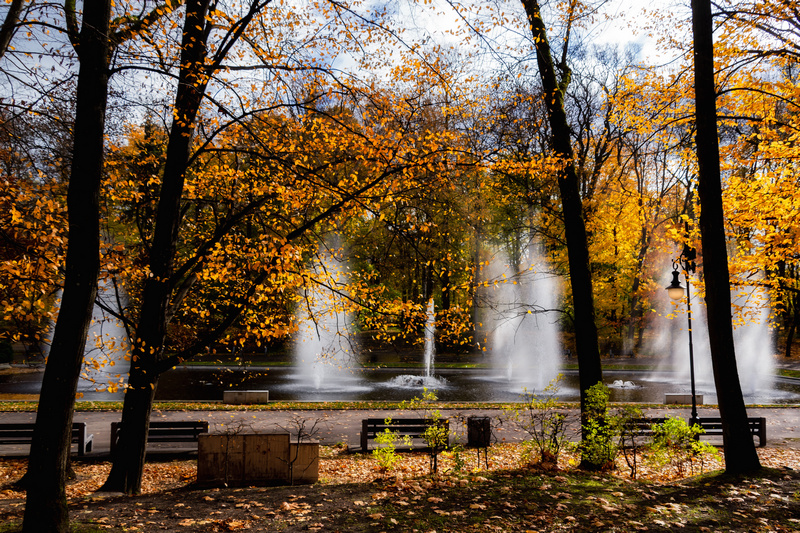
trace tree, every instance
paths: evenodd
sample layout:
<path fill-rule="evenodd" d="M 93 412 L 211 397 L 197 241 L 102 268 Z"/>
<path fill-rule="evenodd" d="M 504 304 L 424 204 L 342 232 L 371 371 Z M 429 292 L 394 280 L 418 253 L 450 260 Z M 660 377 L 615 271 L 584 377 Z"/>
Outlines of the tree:
<path fill-rule="evenodd" d="M 558 174 L 558 184 L 561 198 L 568 255 L 570 280 L 572 291 L 576 337 L 576 349 L 578 361 L 582 412 L 585 407 L 586 396 L 588 389 L 603 379 L 599 352 L 587 239 L 579 181 L 574 162 L 574 156 L 564 104 L 565 93 L 570 82 L 571 74 L 567 61 L 566 47 L 569 41 L 569 29 L 559 63 L 554 62 L 540 6 L 537 0 L 522 0 L 528 19 L 534 42 L 545 104 L 548 112 L 552 148 L 561 165 Z M 572 24 L 575 4 L 571 2 L 567 22 L 568 26 Z M 555 69 L 560 71 L 560 79 Z"/>
<path fill-rule="evenodd" d="M 701 207 L 700 226 L 703 251 L 709 335 L 713 369 L 723 427 L 723 436 L 726 471 L 730 473 L 745 473 L 760 469 L 760 464 L 749 428 L 736 362 L 731 320 L 730 284 L 723 210 L 716 108 L 716 90 L 714 77 L 713 23 L 710 0 L 692 0 L 692 18 L 695 72 L 696 140 L 698 167 L 698 193 Z"/>
<path fill-rule="evenodd" d="M 0 29 L 0 59 L 5 54 L 16 30 L 19 23 L 20 14 L 25 4 L 25 0 L 11 0 L 6 16 Z"/>
<path fill-rule="evenodd" d="M 181 40 L 177 92 L 169 113 L 172 118 L 161 174 L 153 177 L 158 193 L 151 196 L 155 204 L 141 213 L 154 213 L 152 231 L 141 234 L 141 255 L 131 260 L 135 304 L 128 318 L 133 334 L 130 370 L 122 415 L 122 432 L 105 489 L 133 493 L 140 491 L 149 418 L 159 377 L 179 363 L 203 353 L 238 328 L 242 335 L 229 341 L 240 346 L 249 336 L 260 342 L 271 335 L 272 323 L 262 317 L 271 298 L 281 297 L 291 305 L 300 305 L 302 286 L 323 283 L 339 288 L 331 273 L 316 275 L 309 266 L 320 246 L 333 246 L 324 240 L 330 231 L 346 229 L 356 217 L 382 216 L 381 207 L 425 186 L 445 165 L 450 134 L 435 135 L 417 122 L 422 106 L 403 91 L 381 90 L 373 83 L 347 85 L 330 76 L 309 57 L 305 64 L 302 50 L 289 50 L 269 28 L 292 18 L 295 30 L 305 29 L 292 11 L 266 10 L 267 1 L 251 2 L 242 16 L 210 10 L 209 1 L 187 2 Z M 272 73 L 281 92 L 273 98 L 268 90 L 236 92 L 220 73 L 237 70 L 224 63 L 229 54 L 255 60 L 258 65 L 241 68 Z M 201 330 L 189 342 L 175 350 L 169 331 L 180 320 Z M 231 101 L 215 100 L 207 94 L 210 86 L 229 84 Z M 396 75 L 411 80 L 414 70 L 404 66 Z M 296 72 L 294 80 L 278 79 L 277 73 Z M 228 106 L 230 101 L 241 106 L 237 116 Z M 342 9 L 342 4 L 330 3 L 331 10 Z M 365 43 L 345 41 L 355 48 Z"/>
<path fill-rule="evenodd" d="M 61 158 L 70 162 L 66 201 L 68 242 L 65 261 L 62 297 L 43 380 L 26 482 L 33 490 L 28 491 L 24 525 L 24 531 L 67 531 L 68 517 L 64 487 L 67 473 L 72 429 L 72 415 L 79 375 L 82 366 L 88 328 L 97 291 L 97 280 L 100 269 L 100 186 L 103 168 L 110 56 L 114 45 L 131 38 L 140 30 L 172 7 L 157 9 L 142 17 L 122 18 L 111 24 L 111 3 L 101 0 L 85 4 L 86 13 L 79 25 L 75 2 L 67 0 L 64 7 L 65 30 L 43 20 L 25 19 L 25 25 L 42 27 L 45 35 L 52 30 L 64 31 L 79 60 L 71 154 Z M 39 266 L 35 271 L 40 283 L 52 282 L 59 276 L 47 276 L 42 271 L 61 261 L 58 252 L 37 256 L 34 248 L 32 255 Z M 7 52 L 18 22 L 20 4 L 14 2 L 7 16 L 3 31 L 2 53 Z M 53 96 L 58 88 L 68 84 L 56 78 L 41 84 L 43 94 Z M 13 98 L 8 108 L 36 113 L 36 106 Z M 44 206 L 44 213 L 57 202 L 51 197 L 35 202 Z M 12 210 L 11 225 L 18 223 L 20 213 Z M 69 69 L 72 57 L 57 55 Z M 52 47 L 42 44 L 46 52 L 58 50 L 64 43 Z M 39 170 L 33 173 L 33 182 L 44 177 Z M 50 228 L 53 237 L 58 240 L 60 228 Z M 27 73 L 34 79 L 37 66 L 32 66 Z M 53 224 L 59 218 L 44 214 Z M 45 14 L 49 6 L 37 5 Z M 23 60 L 20 64 L 24 69 L 28 63 Z"/>
<path fill-rule="evenodd" d="M 43 379 L 28 467 L 28 486 L 35 489 L 27 492 L 23 531 L 32 533 L 46 531 L 67 532 L 69 522 L 65 486 L 71 438 L 73 406 L 95 297 L 100 266 L 99 215 L 99 192 L 103 166 L 104 127 L 108 87 L 108 63 L 110 55 L 109 22 L 111 11 L 111 0 L 97 0 L 86 3 L 82 27 L 79 34 L 72 32 L 71 36 L 80 60 L 77 94 L 73 157 L 67 196 L 67 205 L 69 229 L 65 279 L 61 306 Z M 76 28 L 74 4 L 66 3 L 67 15 L 71 27 Z"/>
<path fill-rule="evenodd" d="M 159 359 L 167 332 L 166 328 L 173 311 L 170 306 L 176 282 L 174 264 L 180 224 L 182 217 L 181 201 L 190 160 L 194 129 L 205 93 L 213 73 L 220 68 L 229 51 L 255 17 L 270 1 L 253 0 L 248 6 L 244 16 L 233 23 L 221 37 L 216 50 L 209 51 L 209 40 L 213 27 L 213 20 L 210 14 L 211 0 L 187 0 L 180 49 L 180 65 L 172 124 L 169 135 L 152 239 L 148 251 L 148 267 L 150 275 L 144 283 L 141 306 L 132 347 L 132 363 L 124 402 L 121 422 L 123 429 L 105 489 L 133 493 L 140 491 L 150 413 L 159 373 Z M 184 281 L 187 291 L 192 282 L 192 276 Z"/>

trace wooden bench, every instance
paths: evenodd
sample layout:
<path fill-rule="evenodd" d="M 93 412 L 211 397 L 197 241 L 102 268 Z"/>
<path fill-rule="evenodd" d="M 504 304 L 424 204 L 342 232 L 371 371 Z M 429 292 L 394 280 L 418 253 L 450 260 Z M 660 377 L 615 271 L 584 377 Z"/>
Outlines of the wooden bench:
<path fill-rule="evenodd" d="M 696 423 L 704 429 L 704 433 L 700 436 L 719 436 L 723 435 L 721 418 L 714 418 L 703 417 L 690 420 L 690 424 Z M 765 447 L 767 442 L 766 429 L 766 417 L 749 417 L 748 423 L 751 434 L 758 437 L 759 441 L 759 447 Z"/>
<path fill-rule="evenodd" d="M 666 418 L 636 418 L 628 421 L 626 428 L 630 431 L 629 436 L 650 438 L 653 436 L 652 425 L 665 422 Z M 707 418 L 690 419 L 689 426 L 697 424 L 705 430 L 700 436 L 722 436 L 722 425 L 721 418 Z M 749 427 L 752 435 L 759 437 L 759 447 L 765 447 L 767 442 L 766 437 L 766 418 L 762 417 L 753 417 L 748 419 Z"/>
<path fill-rule="evenodd" d="M 368 440 L 374 440 L 377 435 L 384 432 L 387 429 L 395 433 L 400 437 L 407 437 L 413 439 L 422 439 L 427 429 L 435 425 L 440 427 L 446 436 L 444 442 L 434 444 L 443 448 L 449 445 L 449 420 L 445 419 L 409 418 L 391 418 L 388 425 L 386 419 L 371 418 L 362 420 L 362 429 L 360 437 L 361 447 L 361 452 L 368 452 Z M 430 448 L 431 443 L 427 443 Z"/>
<path fill-rule="evenodd" d="M 35 423 L 0 423 L 0 444 L 31 444 L 35 427 Z M 72 426 L 71 443 L 77 443 L 79 456 L 83 456 L 88 452 L 92 452 L 93 440 L 93 434 L 87 434 L 86 422 L 74 422 Z"/>
<path fill-rule="evenodd" d="M 208 433 L 209 425 L 207 421 L 150 421 L 147 439 L 147 443 L 188 442 L 197 442 L 200 434 Z M 112 455 L 117 446 L 122 426 L 120 422 L 111 422 L 110 448 Z"/>
<path fill-rule="evenodd" d="M 626 421 L 623 428 L 621 430 L 625 439 L 634 439 L 634 442 L 628 441 L 623 443 L 623 447 L 630 448 L 635 444 L 639 444 L 639 439 L 650 439 L 655 435 L 651 427 L 655 424 L 663 424 L 666 419 L 665 417 L 655 417 L 653 418 L 632 418 Z"/>

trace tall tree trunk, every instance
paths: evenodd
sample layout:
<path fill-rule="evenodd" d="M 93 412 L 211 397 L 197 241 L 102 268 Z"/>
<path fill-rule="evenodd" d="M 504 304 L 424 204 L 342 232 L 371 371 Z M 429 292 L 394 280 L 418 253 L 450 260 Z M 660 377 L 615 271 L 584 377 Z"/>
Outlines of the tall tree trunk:
<path fill-rule="evenodd" d="M 11 2 L 2 25 L 0 28 L 0 57 L 1 59 L 8 49 L 11 40 L 17 29 L 19 21 L 19 16 L 25 3 L 24 0 L 11 0 Z"/>
<path fill-rule="evenodd" d="M 716 110 L 716 92 L 714 80 L 713 23 L 710 0 L 692 0 L 695 76 L 696 120 L 696 142 L 699 171 L 700 226 L 703 249 L 708 327 L 713 369 L 723 430 L 724 453 L 727 473 L 751 472 L 761 467 L 750 430 L 736 363 L 731 320 L 730 285 L 723 211 Z"/>
<path fill-rule="evenodd" d="M 541 17 L 540 8 L 537 0 L 521 0 L 529 20 L 537 54 L 537 60 L 551 131 L 551 140 L 555 154 L 560 158 L 563 164 L 558 176 L 558 183 L 562 203 L 574 313 L 575 339 L 578 362 L 582 412 L 585 412 L 586 390 L 602 380 L 602 370 L 599 352 L 587 238 L 579 182 L 575 167 L 569 127 L 564 106 L 564 98 L 570 75 L 564 60 L 560 65 L 562 80 L 558 81 L 545 26 Z"/>
<path fill-rule="evenodd" d="M 68 242 L 65 279 L 61 305 L 43 379 L 27 475 L 31 489 L 27 491 L 23 531 L 32 533 L 68 531 L 68 514 L 65 489 L 66 475 L 71 443 L 71 430 L 75 397 L 96 293 L 100 266 L 99 217 L 99 194 L 103 165 L 104 127 L 107 97 L 108 76 L 110 0 L 87 0 L 84 5 L 84 18 L 77 49 L 80 65 L 77 89 L 73 157 L 67 196 L 68 224 Z"/>
<path fill-rule="evenodd" d="M 788 360 L 792 355 L 792 346 L 794 339 L 795 333 L 800 325 L 800 293 L 794 292 L 790 292 L 786 299 L 790 304 L 789 308 L 791 315 L 791 320 L 786 332 L 785 351 L 784 355 Z"/>
<path fill-rule="evenodd" d="M 123 428 L 110 473 L 102 489 L 133 494 L 140 492 L 150 414 L 159 372 L 159 361 L 163 354 L 169 315 L 169 307 L 175 282 L 172 278 L 175 253 L 181 216 L 180 204 L 189 160 L 195 122 L 208 81 L 208 76 L 205 63 L 207 55 L 207 26 L 206 21 L 210 0 L 187 0 L 182 42 L 181 67 L 174 109 L 174 118 L 168 141 L 164 173 L 149 260 L 151 275 L 146 281 L 143 292 L 140 320 L 136 328 L 136 341 L 133 346 L 129 386 L 125 396 L 121 424 Z"/>

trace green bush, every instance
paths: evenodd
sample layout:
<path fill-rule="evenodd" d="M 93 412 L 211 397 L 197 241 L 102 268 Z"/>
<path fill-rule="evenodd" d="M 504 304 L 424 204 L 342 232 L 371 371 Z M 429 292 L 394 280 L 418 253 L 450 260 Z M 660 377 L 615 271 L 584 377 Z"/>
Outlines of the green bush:
<path fill-rule="evenodd" d="M 401 402 L 401 409 L 420 410 L 424 411 L 423 418 L 431 419 L 432 423 L 426 429 L 422 436 L 426 443 L 430 462 L 430 473 L 435 474 L 438 469 L 438 455 L 448 448 L 450 432 L 447 420 L 443 418 L 441 412 L 437 409 L 432 409 L 428 406 L 439 399 L 435 392 L 423 387 L 423 393 L 422 398 L 415 397 L 410 400 Z"/>
<path fill-rule="evenodd" d="M 397 431 L 393 431 L 387 428 L 382 432 L 375 435 L 375 442 L 378 447 L 373 450 L 372 454 L 376 459 L 381 470 L 385 473 L 392 470 L 396 464 L 401 460 L 395 449 L 398 442 L 403 442 L 407 445 L 411 446 L 411 439 L 407 436 L 401 437 Z M 391 424 L 391 417 L 385 419 L 386 425 Z"/>
<path fill-rule="evenodd" d="M 538 398 L 525 390 L 524 397 L 524 402 L 506 410 L 506 417 L 520 429 L 524 431 L 530 436 L 530 440 L 525 441 L 525 454 L 530 461 L 542 465 L 557 467 L 559 454 L 569 443 L 567 432 L 569 427 L 568 413 L 558 409 L 557 396 L 563 376 L 559 375 L 545 387 L 542 398 Z"/>
<path fill-rule="evenodd" d="M 635 480 L 638 474 L 639 460 L 646 446 L 643 442 L 643 436 L 644 432 L 643 428 L 639 425 L 631 423 L 636 419 L 644 418 L 644 413 L 640 407 L 633 405 L 624 405 L 616 410 L 615 418 L 615 422 L 618 428 L 619 448 L 629 469 L 631 478 Z"/>
<path fill-rule="evenodd" d="M 615 460 L 619 452 L 618 439 L 619 429 L 615 419 L 609 412 L 610 389 L 602 383 L 598 382 L 587 390 L 586 405 L 586 411 L 583 415 L 582 428 L 582 440 L 578 448 L 581 456 L 581 467 L 588 470 L 606 470 L 613 469 L 615 465 Z"/>
<path fill-rule="evenodd" d="M 683 475 L 688 464 L 693 474 L 695 459 L 700 462 L 701 471 L 703 470 L 705 459 L 712 457 L 719 457 L 719 452 L 714 446 L 706 442 L 699 441 L 699 435 L 704 432 L 703 428 L 696 424 L 690 426 L 683 418 L 669 417 L 663 423 L 652 425 L 653 439 L 650 448 L 649 462 L 660 467 L 670 465 L 675 468 L 678 475 Z"/>

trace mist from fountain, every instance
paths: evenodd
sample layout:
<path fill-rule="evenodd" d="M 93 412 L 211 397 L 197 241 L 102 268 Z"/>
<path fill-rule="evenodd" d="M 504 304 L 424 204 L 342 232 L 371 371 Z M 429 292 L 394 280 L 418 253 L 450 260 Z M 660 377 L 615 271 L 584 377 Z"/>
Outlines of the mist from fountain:
<path fill-rule="evenodd" d="M 772 332 L 769 325 L 769 299 L 761 288 L 746 285 L 742 290 L 732 295 L 732 314 L 741 318 L 734 328 L 734 338 L 736 353 L 736 360 L 742 391 L 746 398 L 754 402 L 766 394 L 773 394 L 775 365 Z M 664 290 L 655 293 L 657 307 L 671 310 L 666 318 L 662 317 L 655 326 L 658 332 L 649 348 L 652 353 L 667 355 L 657 372 L 662 373 L 667 370 L 674 370 L 673 382 L 677 388 L 675 392 L 690 393 L 690 374 L 688 328 L 685 301 L 672 302 Z M 716 390 L 714 381 L 705 303 L 691 283 L 692 331 L 696 392 L 705 396 L 705 403 L 715 402 Z M 665 279 L 661 285 L 666 286 L 670 281 Z"/>
<path fill-rule="evenodd" d="M 435 304 L 433 298 L 431 298 L 428 303 L 426 315 L 424 349 L 425 376 L 429 378 L 433 377 L 433 369 L 435 357 Z"/>
<path fill-rule="evenodd" d="M 505 254 L 501 252 L 496 253 L 485 270 L 485 274 L 489 287 L 485 291 L 488 324 L 492 329 L 488 339 L 488 350 L 493 361 L 493 367 L 501 371 L 500 379 L 508 383 L 517 391 L 533 393 L 541 391 L 557 377 L 562 359 L 562 352 L 558 322 L 559 316 L 558 308 L 560 291 L 559 277 L 551 273 L 535 247 L 531 246 L 523 260 L 527 266 L 518 272 L 511 266 Z"/>
<path fill-rule="evenodd" d="M 744 394 L 753 396 L 763 391 L 768 391 L 774 387 L 775 366 L 773 334 L 769 324 L 770 301 L 764 289 L 750 285 L 732 295 L 732 302 L 734 309 L 739 309 L 742 315 L 741 320 L 734 328 L 734 339 L 736 347 L 736 357 L 741 386 Z"/>
<path fill-rule="evenodd" d="M 359 379 L 355 374 L 356 362 L 356 352 L 351 333 L 351 313 L 347 310 L 343 296 L 338 292 L 337 287 L 344 287 L 347 281 L 346 262 L 328 253 L 321 252 L 319 261 L 311 267 L 317 272 L 312 278 L 316 280 L 325 280 L 307 287 L 296 312 L 298 327 L 294 345 L 295 378 L 304 386 L 309 386 L 315 390 L 351 390 L 360 386 Z"/>

